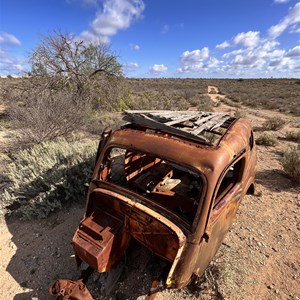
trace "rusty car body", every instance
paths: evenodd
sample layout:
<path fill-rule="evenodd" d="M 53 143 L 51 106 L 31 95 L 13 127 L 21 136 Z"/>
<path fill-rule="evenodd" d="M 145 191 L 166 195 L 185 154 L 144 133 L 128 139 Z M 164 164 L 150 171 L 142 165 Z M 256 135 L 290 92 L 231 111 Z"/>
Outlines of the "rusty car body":
<path fill-rule="evenodd" d="M 96 165 L 90 181 L 84 218 L 75 233 L 73 243 L 77 263 L 85 262 L 93 269 L 99 272 L 106 272 L 118 264 L 124 255 L 133 238 L 168 263 L 170 267 L 163 281 L 164 288 L 181 288 L 188 284 L 192 276 L 201 276 L 209 264 L 221 244 L 233 221 L 240 203 L 245 194 L 254 192 L 254 182 L 256 159 L 256 148 L 250 123 L 244 119 L 232 117 L 225 113 L 217 113 L 193 111 L 125 111 L 125 119 L 128 123 L 114 131 L 107 129 L 103 132 L 98 151 Z"/>

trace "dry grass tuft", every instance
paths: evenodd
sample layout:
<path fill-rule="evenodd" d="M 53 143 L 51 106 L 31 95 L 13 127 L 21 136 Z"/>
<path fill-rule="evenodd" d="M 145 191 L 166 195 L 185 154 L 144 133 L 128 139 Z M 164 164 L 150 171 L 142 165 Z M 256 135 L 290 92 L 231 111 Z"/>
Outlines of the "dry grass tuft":
<path fill-rule="evenodd" d="M 300 183 L 300 145 L 298 144 L 297 146 L 293 146 L 284 152 L 281 161 L 284 170 L 289 177 L 294 181 L 298 183 Z"/>
<path fill-rule="evenodd" d="M 263 125 L 263 128 L 267 130 L 278 131 L 276 130 L 282 129 L 286 122 L 280 118 L 276 117 L 273 117 L 266 120 Z"/>
<path fill-rule="evenodd" d="M 269 133 L 262 133 L 256 140 L 256 144 L 260 145 L 269 146 L 274 146 L 278 143 L 276 138 Z"/>

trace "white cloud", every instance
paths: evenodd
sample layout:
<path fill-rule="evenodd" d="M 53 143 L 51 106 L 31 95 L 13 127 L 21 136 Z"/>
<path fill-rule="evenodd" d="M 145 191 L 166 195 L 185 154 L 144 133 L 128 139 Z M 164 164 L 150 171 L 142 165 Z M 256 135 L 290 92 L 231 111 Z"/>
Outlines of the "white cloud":
<path fill-rule="evenodd" d="M 209 57 L 209 49 L 206 47 L 204 47 L 204 48 L 191 51 L 187 51 L 183 52 L 180 58 L 182 63 L 191 63 L 200 62 Z"/>
<path fill-rule="evenodd" d="M 181 66 L 177 69 L 178 74 L 179 73 L 193 73 L 206 72 L 213 69 L 217 68 L 222 62 L 217 59 L 217 58 L 209 56 L 209 49 L 205 46 L 204 48 L 191 51 L 184 51 L 180 57 Z"/>
<path fill-rule="evenodd" d="M 207 64 L 206 62 L 203 67 L 206 68 L 210 69 L 213 68 L 217 68 L 215 67 L 219 66 L 220 63 L 223 63 L 217 59 L 213 57 L 212 57 L 208 60 Z"/>
<path fill-rule="evenodd" d="M 233 56 L 243 53 L 245 50 L 239 49 L 237 50 L 236 50 L 223 54 L 222 58 L 225 59 L 227 59 Z"/>
<path fill-rule="evenodd" d="M 104 0 L 103 5 L 103 9 L 100 11 L 98 11 L 96 17 L 91 24 L 89 29 L 81 33 L 81 35 L 84 39 L 88 39 L 92 41 L 96 39 L 101 39 L 104 41 L 109 41 L 110 37 L 116 34 L 120 30 L 124 30 L 130 27 L 133 22 L 141 17 L 145 7 L 143 0 Z"/>
<path fill-rule="evenodd" d="M 288 27 L 295 24 L 300 23 L 300 2 L 297 2 L 294 7 L 290 8 L 288 15 L 282 19 L 279 23 L 269 28 L 268 33 L 271 38 L 276 38 L 282 34 Z"/>
<path fill-rule="evenodd" d="M 169 25 L 165 24 L 167 25 L 164 25 L 161 31 L 162 34 L 165 34 L 169 32 Z"/>
<path fill-rule="evenodd" d="M 140 46 L 136 44 L 130 44 L 130 46 L 131 50 L 135 50 L 136 51 L 140 50 Z"/>
<path fill-rule="evenodd" d="M 291 57 L 300 56 L 300 46 L 295 46 L 295 47 L 289 50 L 286 54 L 287 57 Z"/>
<path fill-rule="evenodd" d="M 70 4 L 75 3 L 80 3 L 84 6 L 97 6 L 98 4 L 98 0 L 66 0 L 66 3 Z"/>
<path fill-rule="evenodd" d="M 286 3 L 290 1 L 291 0 L 274 0 L 274 3 Z"/>
<path fill-rule="evenodd" d="M 132 63 L 124 64 L 123 66 L 124 68 L 129 69 L 135 69 L 139 68 L 139 64 L 134 62 L 130 62 Z"/>
<path fill-rule="evenodd" d="M 300 25 L 296 24 L 292 26 L 291 27 L 290 33 L 300 33 Z"/>
<path fill-rule="evenodd" d="M 247 32 L 242 32 L 236 35 L 233 39 L 234 44 L 239 45 L 241 45 L 247 48 L 256 47 L 260 40 L 260 33 L 257 31 L 249 31 Z"/>
<path fill-rule="evenodd" d="M 279 69 L 283 68 L 292 69 L 295 67 L 295 61 L 288 57 L 283 57 L 283 58 L 275 60 L 270 61 L 269 66 L 269 67 L 273 67 L 275 69 Z"/>
<path fill-rule="evenodd" d="M 0 68 L 1 72 L 0 75 L 19 75 L 25 68 L 25 63 L 20 59 L 11 55 L 11 54 L 6 51 L 2 49 L 0 49 Z"/>
<path fill-rule="evenodd" d="M 154 64 L 150 69 L 150 73 L 155 75 L 167 73 L 165 72 L 169 69 L 165 66 L 163 65 L 165 64 Z"/>
<path fill-rule="evenodd" d="M 7 44 L 11 44 L 13 45 L 20 46 L 21 44 L 20 40 L 16 38 L 13 34 L 5 33 L 7 32 L 3 32 L 1 33 L 0 34 L 0 43 Z"/>
<path fill-rule="evenodd" d="M 231 44 L 227 41 L 225 41 L 222 43 L 217 45 L 216 48 L 219 49 L 224 49 L 229 47 L 230 45 Z"/>

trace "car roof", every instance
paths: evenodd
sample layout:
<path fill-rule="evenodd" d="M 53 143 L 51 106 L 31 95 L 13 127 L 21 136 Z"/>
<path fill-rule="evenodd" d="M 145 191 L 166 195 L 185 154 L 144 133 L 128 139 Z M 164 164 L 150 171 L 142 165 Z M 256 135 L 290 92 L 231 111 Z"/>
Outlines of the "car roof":
<path fill-rule="evenodd" d="M 206 112 L 194 110 L 181 111 L 159 110 L 126 110 L 124 114 L 123 120 L 129 122 L 122 127 L 125 128 L 131 128 L 145 131 L 146 130 L 150 130 L 167 134 L 180 138 L 184 140 L 188 140 L 200 144 L 208 145 L 212 146 L 218 143 L 229 127 L 233 124 L 236 119 L 227 113 L 221 112 Z"/>

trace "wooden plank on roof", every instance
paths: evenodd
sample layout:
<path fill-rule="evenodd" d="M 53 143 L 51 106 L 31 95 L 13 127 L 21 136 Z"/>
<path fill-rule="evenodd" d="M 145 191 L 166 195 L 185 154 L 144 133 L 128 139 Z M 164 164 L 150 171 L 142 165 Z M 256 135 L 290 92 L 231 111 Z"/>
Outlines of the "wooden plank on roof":
<path fill-rule="evenodd" d="M 198 135 L 203 131 L 209 131 L 213 132 L 215 128 L 217 128 L 231 122 L 230 121 L 231 117 L 225 113 L 219 113 L 194 111 L 173 111 L 163 110 L 159 111 L 151 110 L 126 110 L 124 120 L 146 127 L 156 130 L 160 130 L 169 133 L 179 135 L 198 140 L 202 141 L 206 140 Z M 189 121 L 193 124 L 180 129 L 175 126 L 181 125 L 182 127 L 184 121 Z"/>
<path fill-rule="evenodd" d="M 221 114 L 212 116 L 211 117 L 207 122 L 201 123 L 203 124 L 192 131 L 193 134 L 197 135 L 203 131 L 204 130 L 209 130 L 211 128 L 221 120 L 224 116 L 224 114 Z M 206 120 L 208 119 L 206 118 L 205 118 Z"/>
<path fill-rule="evenodd" d="M 216 117 L 217 116 L 221 114 L 219 113 L 210 113 L 209 115 L 203 118 L 201 116 L 195 123 L 195 125 L 199 125 L 198 126 L 205 123 L 206 122 L 211 119 Z"/>
<path fill-rule="evenodd" d="M 198 116 L 200 114 L 196 113 L 198 114 L 192 114 L 190 113 L 189 115 L 185 115 L 175 119 L 171 118 L 174 120 L 164 123 L 169 126 L 170 126 L 186 121 L 190 120 Z"/>
<path fill-rule="evenodd" d="M 210 130 L 213 130 L 223 125 L 227 120 L 231 118 L 229 115 L 225 115 L 220 121 L 221 122 L 219 122 L 210 128 Z"/>
<path fill-rule="evenodd" d="M 206 140 L 201 137 L 197 136 L 196 136 L 186 131 L 181 130 L 171 126 L 166 125 L 163 123 L 158 122 L 152 119 L 146 115 L 144 114 L 137 113 L 133 114 L 129 114 L 125 115 L 124 120 L 137 124 L 148 127 L 155 130 L 161 130 L 166 132 L 175 134 L 198 140 L 202 142 Z"/>

